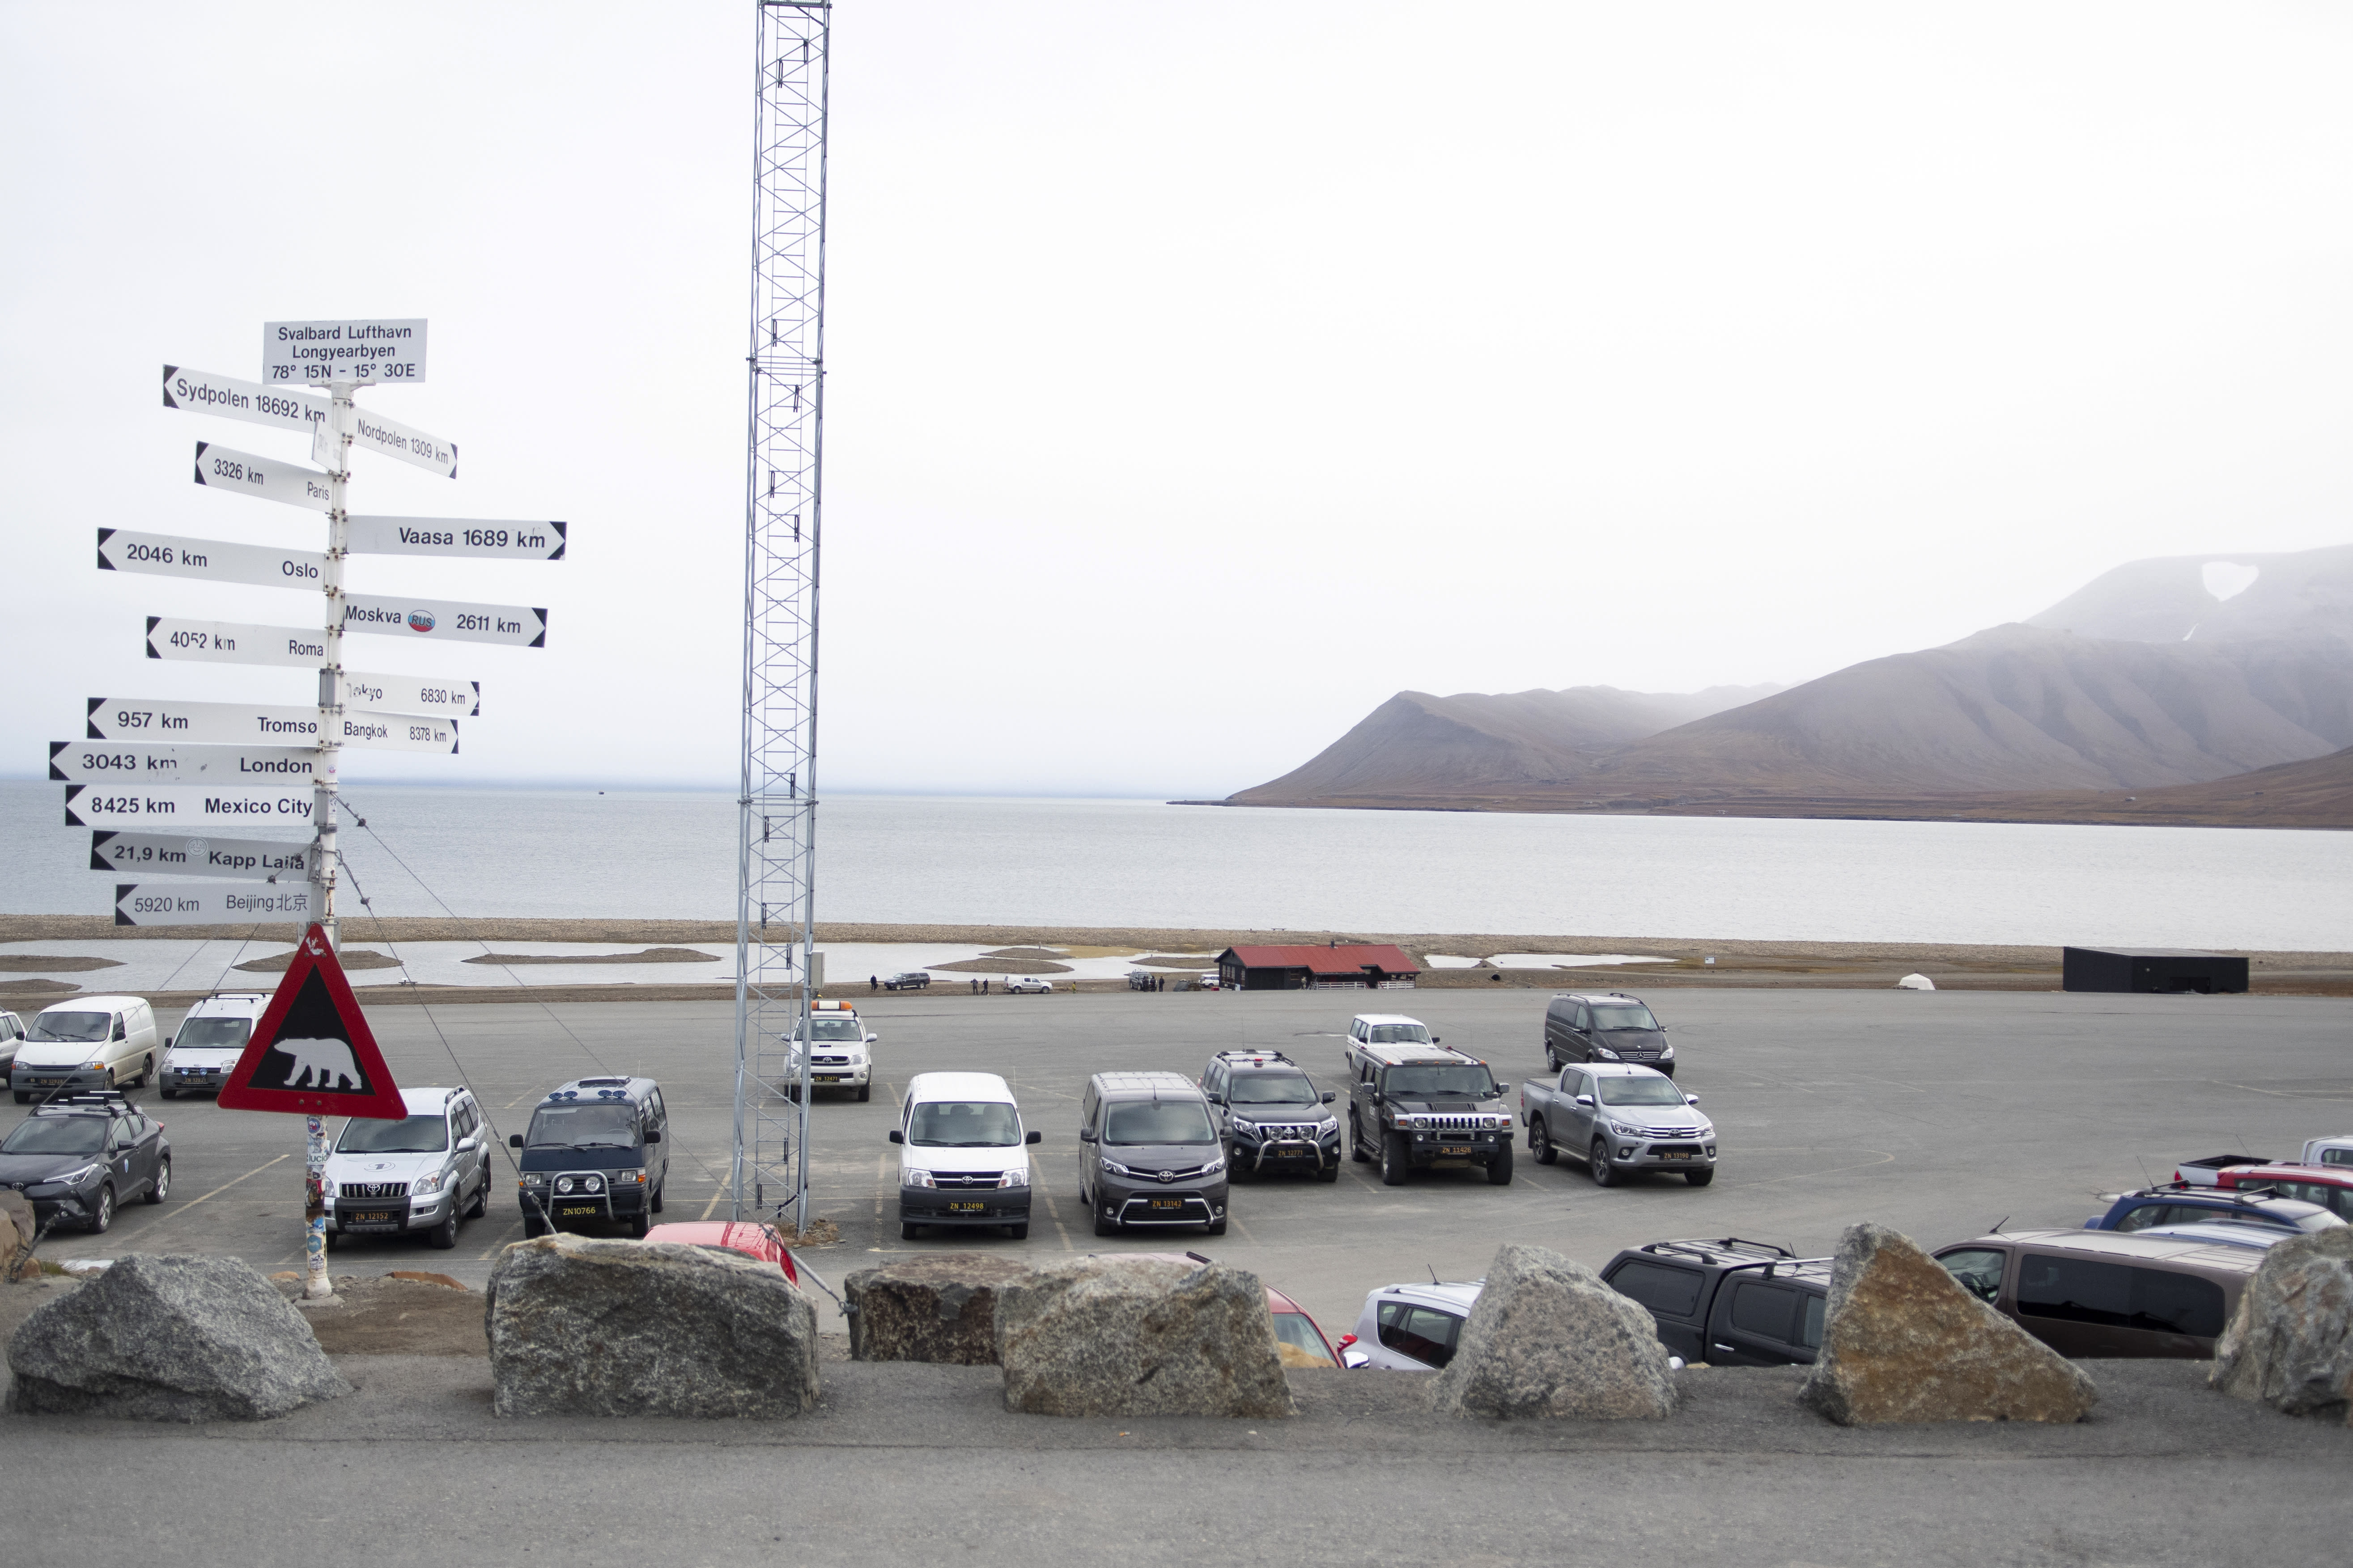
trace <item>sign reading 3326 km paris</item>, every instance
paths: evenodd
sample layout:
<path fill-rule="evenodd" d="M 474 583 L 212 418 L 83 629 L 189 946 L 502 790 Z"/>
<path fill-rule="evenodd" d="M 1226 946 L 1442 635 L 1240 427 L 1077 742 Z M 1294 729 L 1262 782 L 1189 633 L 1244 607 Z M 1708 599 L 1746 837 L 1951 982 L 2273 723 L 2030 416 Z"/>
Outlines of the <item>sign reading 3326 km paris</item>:
<path fill-rule="evenodd" d="M 418 384 L 426 378 L 427 321 L 422 319 L 345 319 L 264 323 L 264 380 L 270 384 L 294 384 L 324 385 L 331 382 Z"/>

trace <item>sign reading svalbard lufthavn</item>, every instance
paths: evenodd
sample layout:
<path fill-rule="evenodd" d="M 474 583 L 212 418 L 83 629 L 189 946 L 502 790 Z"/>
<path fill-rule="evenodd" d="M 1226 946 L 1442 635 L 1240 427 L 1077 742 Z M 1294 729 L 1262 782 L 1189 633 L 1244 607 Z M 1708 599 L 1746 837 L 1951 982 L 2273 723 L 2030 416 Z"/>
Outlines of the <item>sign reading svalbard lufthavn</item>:
<path fill-rule="evenodd" d="M 297 947 L 285 974 L 236 1065 L 224 1079 L 217 1101 L 221 1108 L 385 1119 L 405 1119 L 407 1110 L 322 927 L 311 923 Z"/>
<path fill-rule="evenodd" d="M 323 321 L 264 322 L 264 371 L 267 383 L 327 385 L 332 382 L 420 384 L 426 379 L 427 322 L 422 319 L 342 319 Z"/>

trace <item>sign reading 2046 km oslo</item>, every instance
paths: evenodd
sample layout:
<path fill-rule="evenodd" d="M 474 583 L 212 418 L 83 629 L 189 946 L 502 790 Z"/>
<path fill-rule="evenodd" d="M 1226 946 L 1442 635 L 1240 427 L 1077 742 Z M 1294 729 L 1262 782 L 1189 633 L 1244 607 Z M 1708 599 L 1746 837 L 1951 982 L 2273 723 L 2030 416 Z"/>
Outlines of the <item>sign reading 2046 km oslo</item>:
<path fill-rule="evenodd" d="M 426 379 L 427 322 L 422 319 L 353 319 L 264 322 L 264 372 L 267 384 L 326 384 L 332 382 L 420 384 Z"/>

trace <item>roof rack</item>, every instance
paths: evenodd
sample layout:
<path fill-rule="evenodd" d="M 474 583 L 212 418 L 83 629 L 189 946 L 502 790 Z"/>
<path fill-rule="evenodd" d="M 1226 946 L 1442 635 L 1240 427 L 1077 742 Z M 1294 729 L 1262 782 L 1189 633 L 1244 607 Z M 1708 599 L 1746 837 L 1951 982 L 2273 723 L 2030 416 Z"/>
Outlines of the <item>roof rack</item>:
<path fill-rule="evenodd" d="M 2209 1199 L 2221 1199 L 2240 1205 L 2278 1198 L 2279 1194 L 2270 1186 L 2223 1188 L 2183 1182 L 2169 1182 L 2139 1190 L 2131 1195 L 2191 1194 Z"/>
<path fill-rule="evenodd" d="M 1238 1048 L 1216 1052 L 1216 1059 L 1230 1062 L 1243 1060 L 1254 1063 L 1278 1063 L 1296 1067 L 1294 1060 L 1280 1050 L 1272 1048 L 1258 1049 Z"/>
<path fill-rule="evenodd" d="M 1796 1254 L 1789 1249 L 1772 1244 L 1731 1237 L 1670 1240 L 1648 1244 L 1638 1249 L 1646 1253 L 1692 1256 L 1711 1264 L 1724 1260 L 1724 1257 L 1796 1261 Z"/>
<path fill-rule="evenodd" d="M 43 1101 L 36 1110 L 73 1109 L 121 1110 L 125 1111 L 134 1109 L 121 1091 L 111 1089 L 95 1089 L 79 1091 Z"/>

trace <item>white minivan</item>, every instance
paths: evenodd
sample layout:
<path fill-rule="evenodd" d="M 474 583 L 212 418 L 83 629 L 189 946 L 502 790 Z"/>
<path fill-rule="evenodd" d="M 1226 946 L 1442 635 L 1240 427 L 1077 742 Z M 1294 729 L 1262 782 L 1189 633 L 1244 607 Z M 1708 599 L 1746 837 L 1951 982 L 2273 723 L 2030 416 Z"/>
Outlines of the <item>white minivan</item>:
<path fill-rule="evenodd" d="M 79 1089 L 103 1089 L 153 1082 L 161 1057 L 152 1007 L 142 997 L 98 995 L 61 1002 L 41 1011 L 19 1047 L 10 1070 L 10 1086 L 16 1104 Z"/>
<path fill-rule="evenodd" d="M 902 1239 L 913 1240 L 924 1226 L 950 1228 L 1005 1227 L 1015 1240 L 1027 1238 L 1030 1208 L 1031 1172 L 1026 1148 L 1042 1141 L 1039 1131 L 1024 1131 L 1018 1106 L 1006 1081 L 996 1074 L 935 1071 L 913 1077 L 902 1102 L 901 1125 L 888 1133 L 890 1142 L 902 1146 L 900 1185 Z"/>
<path fill-rule="evenodd" d="M 221 993 L 203 998 L 190 1008 L 167 1043 L 160 1085 L 161 1097 L 169 1100 L 183 1092 L 209 1092 L 216 1095 L 228 1071 L 235 1066 L 270 998 L 263 993 Z"/>

